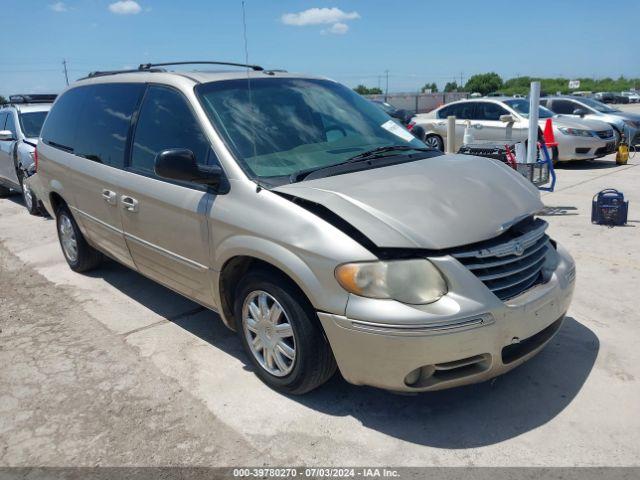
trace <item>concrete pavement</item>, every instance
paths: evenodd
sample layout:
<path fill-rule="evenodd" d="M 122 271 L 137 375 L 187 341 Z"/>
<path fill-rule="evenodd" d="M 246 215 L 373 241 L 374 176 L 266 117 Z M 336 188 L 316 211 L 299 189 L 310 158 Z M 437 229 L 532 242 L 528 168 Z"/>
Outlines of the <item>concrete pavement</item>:
<path fill-rule="evenodd" d="M 404 397 L 375 389 L 351 386 L 337 376 L 327 385 L 303 397 L 285 397 L 264 386 L 253 374 L 235 335 L 224 328 L 215 314 L 112 262 L 86 276 L 69 271 L 58 246 L 53 220 L 28 216 L 18 196 L 0 201 L 0 465 L 214 465 L 392 465 L 396 466 L 501 465 L 519 466 L 640 465 L 640 316 L 637 304 L 640 263 L 640 157 L 621 168 L 610 159 L 560 168 L 557 191 L 544 195 L 551 236 L 565 245 L 577 260 L 578 276 L 575 298 L 564 327 L 541 354 L 523 366 L 488 383 L 441 392 Z M 629 226 L 611 229 L 590 224 L 590 204 L 592 195 L 604 187 L 620 188 L 631 200 Z"/>

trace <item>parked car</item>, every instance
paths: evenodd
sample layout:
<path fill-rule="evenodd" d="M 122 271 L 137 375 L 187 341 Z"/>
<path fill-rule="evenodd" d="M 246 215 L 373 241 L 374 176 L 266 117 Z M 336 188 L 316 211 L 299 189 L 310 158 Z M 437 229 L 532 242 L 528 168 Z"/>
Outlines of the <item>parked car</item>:
<path fill-rule="evenodd" d="M 541 100 L 541 104 L 562 117 L 559 118 L 569 118 L 590 119 L 606 122 L 614 128 L 617 140 L 619 140 L 621 134 L 623 131 L 627 139 L 633 145 L 640 145 L 640 115 L 635 113 L 620 110 L 593 99 L 588 98 L 565 96 L 557 96 L 555 97 L 547 97 Z"/>
<path fill-rule="evenodd" d="M 625 91 L 621 92 L 621 95 L 629 99 L 629 103 L 639 103 L 640 101 L 640 95 L 638 92 L 634 91 Z"/>
<path fill-rule="evenodd" d="M 605 103 L 628 104 L 629 102 L 629 98 L 625 96 L 618 93 L 612 92 L 597 92 L 593 98 L 598 101 Z"/>
<path fill-rule="evenodd" d="M 474 140 L 523 142 L 527 140 L 529 123 L 529 100 L 506 97 L 466 100 L 450 103 L 431 112 L 414 116 L 411 122 L 413 132 L 418 128 L 426 144 L 431 147 L 443 151 L 447 135 L 446 118 L 451 115 L 456 116 L 456 136 L 455 145 L 456 151 L 462 146 L 464 133 L 468 121 L 471 125 Z M 601 157 L 614 151 L 616 147 L 614 132 L 610 126 L 603 122 L 553 118 L 554 136 L 559 146 L 553 148 L 553 156 L 555 161 L 585 160 Z M 541 106 L 539 110 L 540 127 L 544 129 L 546 119 L 553 117 L 554 113 Z"/>
<path fill-rule="evenodd" d="M 379 100 L 369 100 L 373 103 L 381 108 L 390 116 L 397 119 L 404 125 L 408 124 L 412 117 L 412 113 L 404 109 L 400 109 L 389 103 L 385 101 Z"/>
<path fill-rule="evenodd" d="M 22 192 L 25 205 L 29 213 L 36 215 L 40 212 L 39 201 L 26 181 L 35 171 L 35 149 L 43 122 L 56 95 L 40 95 L 15 95 L 10 97 L 8 104 L 0 107 L 0 197 L 9 195 L 12 190 Z"/>
<path fill-rule="evenodd" d="M 145 64 L 138 73 L 98 73 L 71 86 L 58 98 L 45 123 L 38 148 L 38 173 L 46 209 L 55 215 L 61 247 L 70 268 L 80 273 L 99 266 L 102 253 L 219 313 L 226 325 L 236 331 L 258 376 L 276 390 L 300 394 L 321 385 L 338 369 L 350 383 L 401 391 L 435 390 L 486 380 L 514 368 L 540 351 L 559 329 L 574 290 L 575 266 L 569 254 L 546 234 L 547 222 L 535 216 L 543 207 L 538 190 L 518 173 L 489 159 L 444 155 L 428 148 L 379 109 L 347 87 L 327 79 L 250 67 L 249 72 L 166 72 Z"/>

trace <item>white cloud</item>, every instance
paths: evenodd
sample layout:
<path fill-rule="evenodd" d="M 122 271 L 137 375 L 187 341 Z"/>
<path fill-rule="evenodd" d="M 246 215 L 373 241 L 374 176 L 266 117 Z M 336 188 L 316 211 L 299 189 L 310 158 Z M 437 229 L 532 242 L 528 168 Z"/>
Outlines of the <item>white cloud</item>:
<path fill-rule="evenodd" d="M 108 8 L 112 13 L 117 14 L 124 15 L 137 14 L 141 12 L 142 8 L 136 1 L 132 0 L 121 0 L 116 2 L 109 5 Z"/>
<path fill-rule="evenodd" d="M 347 26 L 343 22 L 350 20 L 359 19 L 360 15 L 355 11 L 347 13 L 338 8 L 334 7 L 332 8 L 311 8 L 301 12 L 295 13 L 287 13 L 282 15 L 281 20 L 285 25 L 300 26 L 328 24 L 339 24 Z M 338 29 L 344 29 L 344 27 L 338 27 Z"/>
<path fill-rule="evenodd" d="M 330 28 L 321 30 L 321 34 L 330 34 L 343 35 L 347 33 L 349 29 L 349 27 L 347 24 L 338 22 L 338 23 L 333 24 Z"/>
<path fill-rule="evenodd" d="M 52 11 L 57 12 L 59 13 L 68 11 L 68 7 L 67 6 L 64 2 L 60 1 L 49 5 L 49 6 Z"/>

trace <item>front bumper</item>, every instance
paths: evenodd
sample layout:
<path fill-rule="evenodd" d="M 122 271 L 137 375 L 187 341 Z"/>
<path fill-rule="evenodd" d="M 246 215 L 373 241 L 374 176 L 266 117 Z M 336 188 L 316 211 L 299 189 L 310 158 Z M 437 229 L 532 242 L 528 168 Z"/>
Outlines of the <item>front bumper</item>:
<path fill-rule="evenodd" d="M 472 298 L 466 298 L 452 291 L 439 301 L 421 310 L 392 301 L 355 298 L 352 313 L 363 312 L 362 305 L 371 301 L 374 320 L 353 317 L 347 308 L 347 316 L 324 313 L 318 314 L 332 348 L 341 373 L 346 380 L 357 385 L 367 385 L 395 391 L 432 391 L 484 381 L 511 370 L 539 352 L 559 329 L 572 297 L 575 279 L 575 266 L 570 256 L 559 247 L 560 261 L 550 280 L 529 290 L 517 297 L 504 303 L 485 288 L 485 298 L 479 298 L 476 291 L 471 291 Z M 457 286 L 464 284 L 469 279 L 463 279 Z"/>
<path fill-rule="evenodd" d="M 615 138 L 606 139 L 602 139 L 598 137 L 582 137 L 565 135 L 560 133 L 556 138 L 558 145 L 558 161 L 586 160 L 601 157 L 611 153 L 615 152 L 616 146 Z"/>

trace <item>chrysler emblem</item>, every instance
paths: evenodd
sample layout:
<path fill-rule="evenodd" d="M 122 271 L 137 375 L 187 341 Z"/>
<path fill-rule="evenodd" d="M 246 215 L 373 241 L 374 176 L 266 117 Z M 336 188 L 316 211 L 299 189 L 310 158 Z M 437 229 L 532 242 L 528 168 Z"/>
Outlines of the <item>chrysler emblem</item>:
<path fill-rule="evenodd" d="M 514 247 L 514 254 L 517 256 L 521 256 L 524 252 L 525 249 L 523 245 L 519 242 L 515 242 Z"/>

